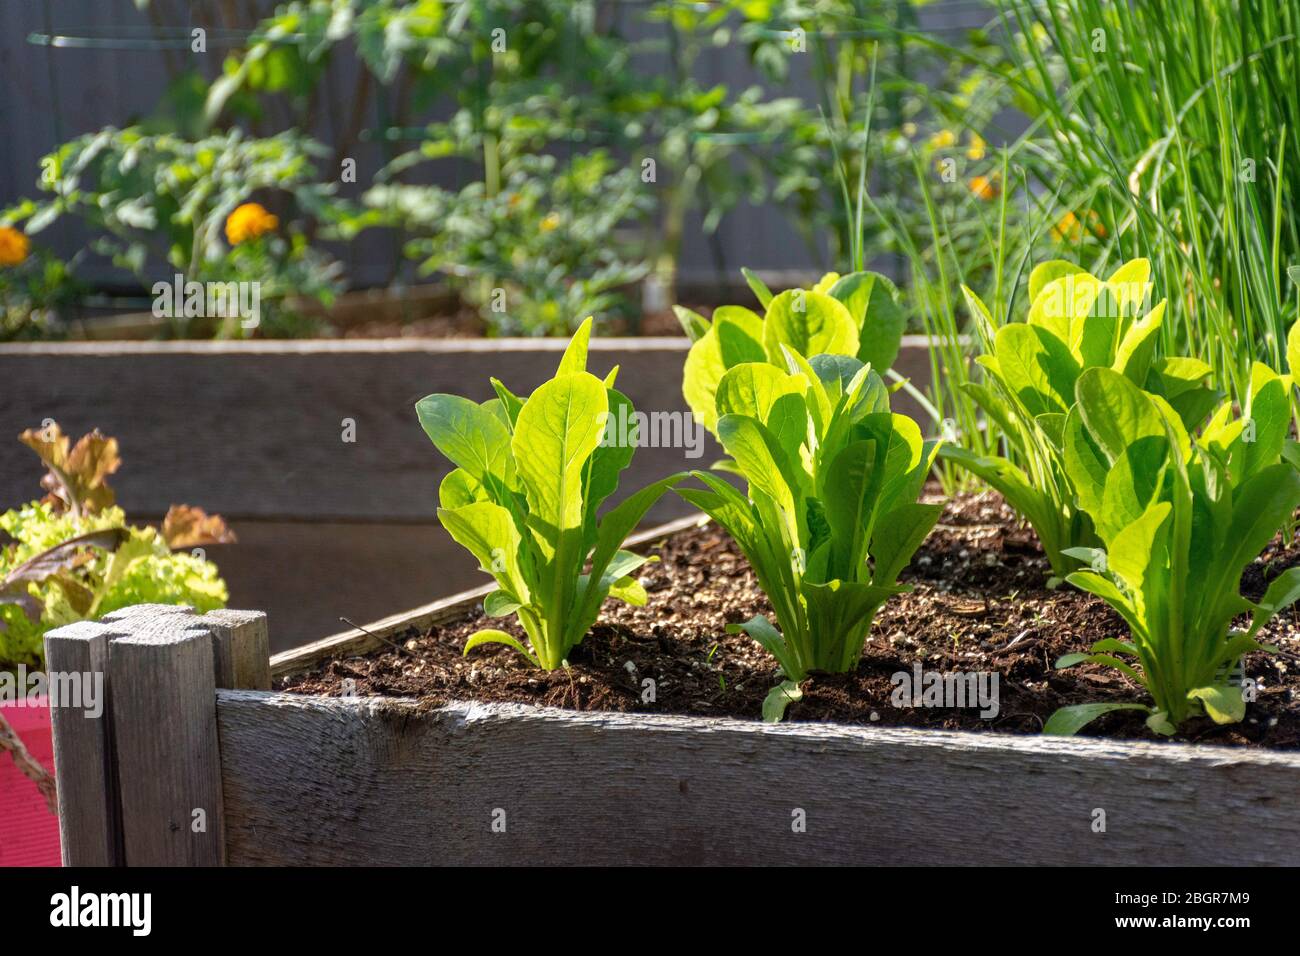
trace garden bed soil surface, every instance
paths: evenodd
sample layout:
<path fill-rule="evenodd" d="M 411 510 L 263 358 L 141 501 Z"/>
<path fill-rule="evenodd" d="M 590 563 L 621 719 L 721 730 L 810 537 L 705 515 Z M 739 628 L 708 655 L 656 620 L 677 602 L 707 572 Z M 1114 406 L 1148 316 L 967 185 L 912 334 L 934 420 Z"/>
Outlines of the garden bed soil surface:
<path fill-rule="evenodd" d="M 1031 530 L 1017 521 L 998 494 L 956 496 L 902 578 L 914 590 L 891 600 L 877 616 L 856 673 L 844 675 L 816 674 L 802 684 L 803 699 L 789 705 L 785 720 L 916 726 L 937 729 L 1037 734 L 1055 709 L 1072 703 L 1147 700 L 1140 688 L 1114 669 L 1088 664 L 1061 671 L 1052 666 L 1062 654 L 1086 650 L 1096 639 L 1128 636 L 1123 620 L 1101 601 L 1067 586 L 1047 590 L 1048 567 Z M 489 644 L 462 657 L 465 638 L 483 626 L 501 627 L 524 638 L 513 618 L 487 621 L 479 610 L 457 622 L 399 635 L 390 650 L 329 662 L 313 673 L 278 680 L 276 688 L 306 694 L 341 695 L 349 678 L 354 694 L 413 697 L 437 704 L 458 700 L 518 702 L 573 709 L 756 719 L 779 674 L 774 660 L 747 636 L 726 631 L 724 626 L 771 610 L 743 556 L 723 531 L 711 524 L 676 533 L 650 549 L 661 558 L 639 573 L 650 597 L 642 609 L 607 601 L 600 620 L 563 669 L 546 673 L 530 666 L 515 651 Z M 1204 718 L 1188 723 L 1176 739 L 1225 745 L 1300 748 L 1300 621 L 1293 608 L 1273 619 L 1262 636 L 1281 653 L 1248 655 L 1245 672 L 1258 681 L 1259 693 L 1242 723 L 1221 727 Z M 919 662 L 926 671 L 991 671 L 1000 674 L 998 716 L 982 719 L 977 708 L 893 707 L 891 676 Z M 1277 539 L 1243 577 L 1243 594 L 1257 600 L 1273 577 L 1300 561 L 1300 546 Z M 1157 741 L 1140 711 L 1118 711 L 1092 722 L 1082 734 Z M 657 683 L 654 703 L 642 703 L 642 680 L 649 676 Z"/>
<path fill-rule="evenodd" d="M 491 337 L 489 328 L 477 311 L 463 306 L 452 313 L 434 314 L 410 319 L 378 317 L 340 325 L 331 330 L 323 331 L 319 337 L 349 339 L 423 338 L 446 339 L 475 339 Z M 604 336 L 679 336 L 683 334 L 681 325 L 672 312 L 665 311 L 644 316 L 637 324 L 624 320 L 614 320 L 602 323 L 597 333 Z M 695 309 L 709 315 L 711 309 Z"/>

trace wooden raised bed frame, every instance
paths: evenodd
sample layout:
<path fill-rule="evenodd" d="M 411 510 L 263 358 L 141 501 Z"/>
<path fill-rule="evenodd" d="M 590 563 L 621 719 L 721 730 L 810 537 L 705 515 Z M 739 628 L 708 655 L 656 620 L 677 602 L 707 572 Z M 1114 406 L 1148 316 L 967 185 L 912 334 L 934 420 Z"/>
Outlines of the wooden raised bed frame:
<path fill-rule="evenodd" d="M 515 704 L 454 703 L 437 709 L 413 700 L 309 696 L 270 692 L 271 677 L 309 670 L 332 656 L 366 653 L 408 629 L 454 620 L 483 599 L 485 587 L 270 658 L 265 614 L 229 610 L 199 617 L 187 609 L 145 605 L 51 632 L 46 638 L 50 671 L 104 671 L 111 706 L 103 721 L 55 708 L 54 735 L 64 861 L 68 865 L 645 864 L 943 864 L 1295 865 L 1300 862 L 1300 755 L 1231 748 L 817 724 L 766 725 L 755 721 L 568 711 Z M 642 546 L 690 524 L 691 518 L 637 536 Z M 1105 832 L 1095 830 L 1098 809 L 1105 812 Z"/>

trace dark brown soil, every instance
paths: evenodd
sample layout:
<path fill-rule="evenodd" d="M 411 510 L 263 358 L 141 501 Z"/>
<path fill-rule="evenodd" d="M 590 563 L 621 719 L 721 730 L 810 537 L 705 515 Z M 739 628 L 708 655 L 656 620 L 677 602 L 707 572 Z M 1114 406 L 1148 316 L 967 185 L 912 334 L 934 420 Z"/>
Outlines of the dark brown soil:
<path fill-rule="evenodd" d="M 891 600 L 878 616 L 855 674 L 816 674 L 802 685 L 803 699 L 789 706 L 785 719 L 1036 734 L 1057 707 L 1076 703 L 1147 700 L 1142 690 L 1117 671 L 1094 664 L 1058 671 L 1053 664 L 1063 654 L 1086 649 L 1100 637 L 1127 637 L 1125 625 L 1104 603 L 1067 586 L 1046 590 L 1047 566 L 1031 531 L 1018 524 L 997 494 L 956 497 L 904 576 L 914 591 Z M 487 645 L 462 657 L 464 638 L 485 624 L 480 612 L 461 622 L 398 638 L 404 650 L 329 662 L 320 672 L 281 681 L 282 690 L 338 696 L 349 677 L 357 694 L 421 697 L 435 704 L 453 700 L 513 701 L 576 709 L 759 718 L 763 699 L 777 681 L 777 667 L 768 654 L 746 636 L 726 634 L 725 626 L 771 610 L 751 571 L 724 531 L 709 525 L 673 535 L 654 549 L 661 559 L 640 572 L 650 598 L 643 609 L 607 601 L 602 617 L 563 670 L 540 672 L 512 650 Z M 1300 678 L 1300 618 L 1291 609 L 1271 621 L 1264 637 L 1281 648 L 1278 655 L 1249 655 L 1245 671 L 1258 682 L 1259 694 L 1242 723 L 1221 727 L 1204 718 L 1187 724 L 1179 738 L 1221 744 L 1300 748 Z M 997 672 L 1000 713 L 983 719 L 976 708 L 894 707 L 891 676 L 919 662 L 925 671 Z M 1277 542 L 1243 576 L 1244 593 L 1257 599 L 1270 579 L 1300 559 L 1300 547 Z M 1107 714 L 1083 730 L 1088 735 L 1157 740 L 1139 710 Z M 644 678 L 655 680 L 655 702 L 641 698 Z M 524 637 L 514 622 L 491 622 Z"/>
<path fill-rule="evenodd" d="M 348 339 L 425 338 L 450 339 L 474 339 L 487 337 L 488 333 L 486 324 L 478 313 L 470 308 L 463 308 L 453 313 L 433 315 L 416 319 L 377 318 L 364 320 L 322 333 L 322 337 L 334 337 Z M 683 332 L 680 324 L 673 313 L 667 311 L 644 316 L 638 328 L 623 320 L 616 320 L 601 327 L 598 334 L 620 336 L 681 336 Z"/>
<path fill-rule="evenodd" d="M 429 315 L 416 319 L 403 319 L 384 316 L 350 323 L 322 333 L 322 337 L 334 337 L 349 339 L 428 338 L 455 339 L 483 338 L 487 335 L 486 325 L 473 309 L 463 308 L 450 313 Z"/>

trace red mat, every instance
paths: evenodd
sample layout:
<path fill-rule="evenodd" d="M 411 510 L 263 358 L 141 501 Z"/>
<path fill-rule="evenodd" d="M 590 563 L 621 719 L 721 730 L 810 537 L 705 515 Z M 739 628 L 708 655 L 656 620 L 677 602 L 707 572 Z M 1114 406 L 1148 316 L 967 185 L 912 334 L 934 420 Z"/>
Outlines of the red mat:
<path fill-rule="evenodd" d="M 19 770 L 7 752 L 0 750 L 0 867 L 33 866 L 60 866 L 60 849 L 57 818 L 51 813 L 35 784 Z M 0 705 L 0 712 L 15 730 L 33 756 L 49 769 L 53 769 L 52 746 L 49 708 L 43 704 L 39 706 Z"/>

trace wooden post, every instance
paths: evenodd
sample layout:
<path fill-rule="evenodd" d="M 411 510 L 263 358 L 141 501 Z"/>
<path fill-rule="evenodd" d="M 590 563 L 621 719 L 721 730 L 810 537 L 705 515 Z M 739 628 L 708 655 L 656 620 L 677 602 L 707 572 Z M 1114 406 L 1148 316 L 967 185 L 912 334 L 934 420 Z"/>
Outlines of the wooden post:
<path fill-rule="evenodd" d="M 124 633 L 107 624 L 79 622 L 46 633 L 45 639 L 47 674 L 62 687 L 69 681 L 90 682 L 90 689 L 98 695 L 98 712 L 77 705 L 78 701 L 64 699 L 52 686 L 50 699 L 53 749 L 57 786 L 62 863 L 66 866 L 113 866 L 122 863 L 119 814 L 116 805 L 117 787 L 113 778 L 114 762 L 112 750 L 111 710 L 106 681 L 109 640 Z"/>
<path fill-rule="evenodd" d="M 215 715 L 214 640 L 210 629 L 190 616 L 167 614 L 129 619 L 129 634 L 110 641 L 108 675 L 114 703 L 112 720 L 125 859 L 126 865 L 220 865 L 225 862 L 219 754 Z"/>
<path fill-rule="evenodd" d="M 50 632 L 45 638 L 50 672 L 99 675 L 107 703 L 99 720 L 71 708 L 54 708 L 55 762 L 61 801 L 60 821 L 65 865 L 222 865 L 225 860 L 225 834 L 216 714 L 216 689 L 268 689 L 270 681 L 266 619 L 259 612 L 219 611 L 198 617 L 187 607 L 140 605 L 107 614 L 100 623 L 83 622 Z"/>

